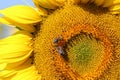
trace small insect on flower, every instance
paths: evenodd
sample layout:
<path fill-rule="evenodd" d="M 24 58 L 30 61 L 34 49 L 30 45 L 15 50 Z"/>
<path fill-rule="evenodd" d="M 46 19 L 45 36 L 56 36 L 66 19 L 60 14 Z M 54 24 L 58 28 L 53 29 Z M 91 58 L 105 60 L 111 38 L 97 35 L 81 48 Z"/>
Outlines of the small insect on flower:
<path fill-rule="evenodd" d="M 63 49 L 64 43 L 64 41 L 62 37 L 58 37 L 59 38 L 55 38 L 53 41 L 54 45 L 55 46 L 57 50 L 60 55 L 64 55 L 65 53 Z"/>
<path fill-rule="evenodd" d="M 61 46 L 57 46 L 56 48 L 58 52 L 60 55 L 64 55 L 65 53 L 62 48 Z"/>
<path fill-rule="evenodd" d="M 58 42 L 63 40 L 63 38 L 61 37 L 57 37 L 59 38 L 55 38 L 53 41 L 54 44 L 57 44 Z"/>

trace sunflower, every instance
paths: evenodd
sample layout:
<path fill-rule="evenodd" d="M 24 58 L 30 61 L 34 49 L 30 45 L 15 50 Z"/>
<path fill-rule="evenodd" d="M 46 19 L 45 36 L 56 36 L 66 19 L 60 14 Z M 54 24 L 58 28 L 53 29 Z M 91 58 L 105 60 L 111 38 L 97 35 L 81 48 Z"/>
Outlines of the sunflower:
<path fill-rule="evenodd" d="M 119 20 L 120 22 L 120 16 L 113 14 L 118 14 L 120 9 L 119 5 L 120 1 L 118 0 L 61 0 L 32 0 L 37 8 L 33 8 L 29 6 L 22 5 L 18 5 L 6 8 L 7 9 L 0 10 L 0 12 L 3 16 L 0 19 L 0 24 L 11 25 L 19 30 L 17 32 L 7 37 L 0 40 L 0 80 L 119 80 L 120 78 L 120 25 Z M 97 4 L 95 5 L 91 3 Z"/>

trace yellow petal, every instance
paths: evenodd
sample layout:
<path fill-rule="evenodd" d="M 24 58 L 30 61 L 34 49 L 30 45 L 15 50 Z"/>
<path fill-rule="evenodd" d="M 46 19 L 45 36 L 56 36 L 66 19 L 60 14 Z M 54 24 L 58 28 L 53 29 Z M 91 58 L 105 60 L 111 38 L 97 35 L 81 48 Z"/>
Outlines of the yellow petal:
<path fill-rule="evenodd" d="M 120 4 L 115 4 L 117 5 L 114 5 L 110 7 L 109 8 L 110 11 L 115 11 L 120 10 Z"/>
<path fill-rule="evenodd" d="M 9 24 L 10 26 L 11 23 L 2 17 L 0 17 L 0 23 L 7 24 Z"/>
<path fill-rule="evenodd" d="M 3 71 L 7 65 L 7 63 L 1 63 L 0 66 L 0 71 Z"/>
<path fill-rule="evenodd" d="M 40 15 L 47 15 L 48 14 L 47 10 L 46 10 L 40 6 L 39 7 L 39 3 L 35 0 L 33 0 L 34 3 L 37 8 Z"/>
<path fill-rule="evenodd" d="M 8 63 L 14 63 L 19 62 L 28 58 L 31 56 L 31 51 L 28 52 L 29 51 L 24 52 L 25 54 L 26 55 L 19 56 L 15 56 L 13 52 L 12 58 L 11 55 L 9 59 L 9 56 L 7 56 L 4 58 L 0 59 L 0 63 L 5 63 L 3 62 Z M 23 52 L 19 52 L 20 55 L 20 53 L 23 54 Z"/>
<path fill-rule="evenodd" d="M 14 67 L 16 65 L 14 64 L 10 65 L 13 67 L 8 68 L 5 70 L 3 71 L 5 72 L 0 72 L 0 77 L 4 78 L 2 79 L 5 80 L 41 80 L 41 76 L 42 75 L 38 74 L 38 72 L 33 64 L 31 64 L 32 59 L 30 58 L 28 59 L 22 64 L 18 66 Z M 14 71 L 15 75 L 10 75 L 13 74 Z"/>
<path fill-rule="evenodd" d="M 0 10 L 0 13 L 4 15 L 6 17 L 14 21 L 19 23 L 26 24 L 36 23 L 41 21 L 41 17 L 39 13 L 31 7 L 30 6 L 18 5 L 17 6 L 13 6 L 2 10 Z"/>
<path fill-rule="evenodd" d="M 49 4 L 53 4 L 52 5 L 57 7 L 62 6 L 66 3 L 64 2 L 68 2 L 65 0 L 46 0 Z M 68 0 L 69 3 L 69 1 L 75 3 L 81 2 L 80 1 L 80 0 Z"/>
<path fill-rule="evenodd" d="M 30 63 L 34 61 L 33 60 L 32 58 L 27 58 L 29 59 L 25 59 L 27 60 L 20 65 L 16 67 L 15 68 L 13 63 L 9 68 L 6 69 L 13 69 L 19 71 L 27 68 L 33 65 L 33 64 Z"/>
<path fill-rule="evenodd" d="M 120 8 L 119 10 L 115 10 L 110 12 L 110 13 L 115 14 L 120 14 Z"/>
<path fill-rule="evenodd" d="M 1 44 L 0 49 L 0 53 L 1 51 L 0 56 L 1 56 L 0 59 L 1 64 L 2 62 L 5 63 L 3 62 L 11 63 L 20 61 L 27 58 L 31 55 L 32 48 L 31 43 L 32 43 L 31 38 L 32 40 L 32 35 L 28 33 L 23 31 L 20 31 L 8 37 L 1 40 L 0 41 L 0 46 Z"/>
<path fill-rule="evenodd" d="M 22 24 L 14 21 L 5 17 L 0 17 L 0 23 L 6 24 L 9 25 L 14 25 L 11 27 L 16 27 L 16 26 L 20 28 L 29 32 L 34 32 L 35 30 L 34 24 Z"/>
<path fill-rule="evenodd" d="M 19 52 L 31 50 L 31 48 L 33 47 L 29 46 L 28 42 L 21 43 L 21 44 L 16 42 L 15 40 L 15 43 L 12 44 L 12 43 L 5 44 L 7 43 L 2 44 L 4 43 L 0 44 L 1 45 L 0 48 L 1 53 L 0 54 L 1 57 L 0 58 L 4 57 L 1 55 L 10 55 L 8 56 L 12 55 L 9 53 L 14 53 L 15 56 L 15 52 L 17 56 L 18 55 L 17 52 Z M 20 40 L 19 39 L 19 41 L 20 41 Z M 24 55 L 24 54 L 23 53 L 23 55 Z"/>
<path fill-rule="evenodd" d="M 21 63 L 23 64 L 18 65 L 17 63 L 14 64 L 9 64 L 9 67 L 7 63 L 7 66 L 4 70 L 0 71 L 0 78 L 4 80 L 12 80 L 10 78 L 14 77 L 18 72 L 19 74 L 19 71 L 24 70 L 27 68 L 28 68 L 34 64 L 31 64 L 32 59 L 31 58 L 27 58 L 29 59 L 25 59 L 27 60 Z M 16 65 L 17 64 L 17 67 Z"/>
<path fill-rule="evenodd" d="M 4 19 L 8 21 L 13 25 L 18 27 L 22 29 L 30 32 L 34 32 L 35 30 L 34 24 L 35 26 L 36 24 L 35 23 L 31 24 L 33 23 L 29 24 L 25 24 L 19 23 L 15 21 L 5 17 Z"/>
<path fill-rule="evenodd" d="M 33 0 L 34 3 L 44 8 L 52 9 L 56 9 L 57 6 L 52 5 L 49 1 L 45 0 Z"/>
<path fill-rule="evenodd" d="M 14 44 L 18 43 L 22 44 L 23 42 L 27 42 L 29 45 L 29 43 L 31 40 L 33 36 L 29 33 L 24 31 L 19 31 L 10 36 L 3 39 L 0 39 L 0 45 L 3 44 L 13 44 L 16 43 Z"/>
<path fill-rule="evenodd" d="M 113 1 L 115 0 L 104 0 L 103 7 L 108 7 L 112 5 L 113 5 Z"/>
<path fill-rule="evenodd" d="M 47 16 L 48 15 L 48 11 L 41 7 L 37 4 L 34 3 L 37 8 L 35 8 L 36 12 L 37 10 L 38 12 L 41 16 Z"/>
<path fill-rule="evenodd" d="M 113 5 L 120 4 L 120 0 L 104 0 L 103 8 L 104 7 L 109 7 Z"/>
<path fill-rule="evenodd" d="M 34 64 L 33 66 L 27 68 L 23 70 L 20 70 L 15 77 L 14 77 L 10 80 L 41 80 L 41 76 L 40 76 L 35 68 Z"/>
<path fill-rule="evenodd" d="M 105 0 L 95 0 L 94 3 L 98 6 L 102 5 Z"/>
<path fill-rule="evenodd" d="M 62 4 L 60 3 L 55 0 L 46 0 L 49 2 L 53 5 L 56 6 L 60 6 Z"/>
<path fill-rule="evenodd" d="M 64 4 L 66 1 L 67 0 L 53 0 L 61 4 Z"/>
<path fill-rule="evenodd" d="M 13 75 L 16 74 L 17 71 L 13 70 L 4 70 L 0 72 L 0 78 L 2 78 L 3 79 Z"/>
<path fill-rule="evenodd" d="M 20 66 L 28 60 L 29 58 L 25 59 L 24 59 L 18 62 L 11 63 L 7 63 L 6 68 L 5 66 L 4 70 L 10 70 L 15 69 L 13 70 L 18 70 L 19 65 Z M 31 62 L 32 62 L 32 61 L 31 60 Z"/>

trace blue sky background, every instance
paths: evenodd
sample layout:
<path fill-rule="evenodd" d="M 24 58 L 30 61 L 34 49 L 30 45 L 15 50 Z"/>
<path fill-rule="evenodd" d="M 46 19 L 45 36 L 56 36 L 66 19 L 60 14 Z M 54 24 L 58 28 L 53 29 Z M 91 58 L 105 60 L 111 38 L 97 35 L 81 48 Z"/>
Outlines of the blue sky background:
<path fill-rule="evenodd" d="M 25 5 L 30 5 L 34 7 L 34 5 L 32 1 L 33 0 L 0 0 L 0 10 L 11 6 L 20 4 Z M 0 23 L 0 39 L 1 39 L 8 36 L 12 34 L 17 30 L 13 28 L 6 25 L 1 24 L 3 25 L 1 25 Z M 0 15 L 1 17 L 1 13 Z"/>
<path fill-rule="evenodd" d="M 31 1 L 33 0 L 0 0 L 0 9 L 5 9 L 3 8 L 9 7 L 15 5 L 21 4 L 25 5 L 29 5 L 27 4 L 34 6 L 33 2 Z"/>

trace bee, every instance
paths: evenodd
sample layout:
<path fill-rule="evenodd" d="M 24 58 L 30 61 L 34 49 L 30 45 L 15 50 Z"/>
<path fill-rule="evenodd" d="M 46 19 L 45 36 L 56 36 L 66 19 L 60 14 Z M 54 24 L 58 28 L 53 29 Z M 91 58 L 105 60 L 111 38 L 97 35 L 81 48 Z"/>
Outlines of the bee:
<path fill-rule="evenodd" d="M 63 49 L 65 41 L 64 41 L 62 37 L 58 37 L 59 38 L 55 38 L 53 41 L 53 43 L 56 48 L 56 49 L 60 55 L 65 55 L 64 49 Z"/>

